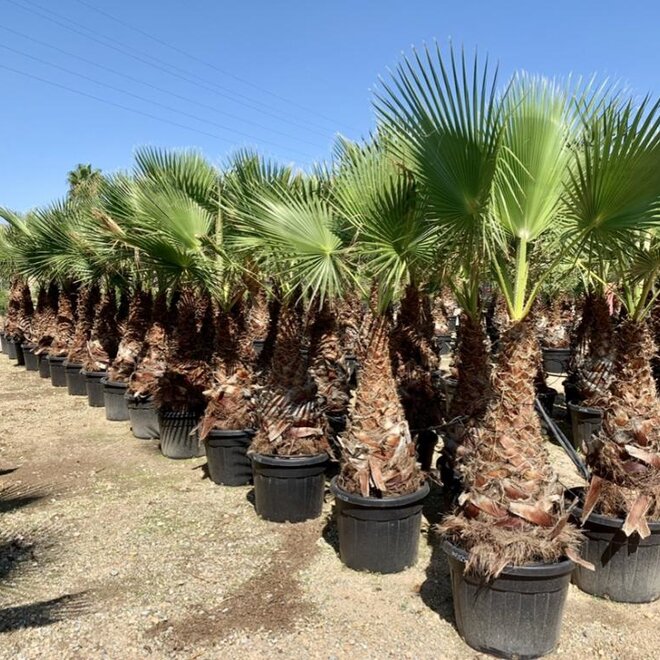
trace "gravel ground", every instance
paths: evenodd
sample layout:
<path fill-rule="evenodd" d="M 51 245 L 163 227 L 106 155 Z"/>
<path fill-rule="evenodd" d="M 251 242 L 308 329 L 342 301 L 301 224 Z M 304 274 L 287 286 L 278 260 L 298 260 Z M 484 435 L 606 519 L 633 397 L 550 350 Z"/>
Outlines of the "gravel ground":
<path fill-rule="evenodd" d="M 265 523 L 256 517 L 251 502 L 251 488 L 219 488 L 204 476 L 204 459 L 173 461 L 161 457 L 156 441 L 134 440 L 126 423 L 105 422 L 103 409 L 90 409 L 83 398 L 72 397 L 0 356 L 0 658 L 255 658 L 277 656 L 291 658 L 420 658 L 464 659 L 481 657 L 462 642 L 454 626 L 447 565 L 429 529 L 442 507 L 442 495 L 435 491 L 427 502 L 418 565 L 400 574 L 388 576 L 355 573 L 338 560 L 329 496 L 321 520 L 297 525 Z M 660 604 L 633 606 L 594 599 L 571 586 L 557 658 L 657 658 Z M 559 449 L 551 447 L 563 481 L 570 486 L 580 481 Z"/>

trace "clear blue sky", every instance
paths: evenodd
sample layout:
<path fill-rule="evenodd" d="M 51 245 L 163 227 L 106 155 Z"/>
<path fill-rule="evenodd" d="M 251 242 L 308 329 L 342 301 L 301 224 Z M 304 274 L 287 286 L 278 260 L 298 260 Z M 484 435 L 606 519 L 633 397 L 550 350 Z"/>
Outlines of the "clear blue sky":
<path fill-rule="evenodd" d="M 477 47 L 499 63 L 504 77 L 519 68 L 548 75 L 601 73 L 625 81 L 636 93 L 657 95 L 660 81 L 660 1 L 571 0 L 461 0 L 450 2 L 443 0 L 148 0 L 0 0 L 0 204 L 21 210 L 46 202 L 66 192 L 66 172 L 79 162 L 89 162 L 107 172 L 130 166 L 132 150 L 141 144 L 200 148 L 218 164 L 237 146 L 255 146 L 271 157 L 304 165 L 328 156 L 336 131 L 357 139 L 373 127 L 370 90 L 379 76 L 397 64 L 401 52 L 434 39 Z M 115 106 L 71 92 L 69 88 L 104 100 Z M 137 114 L 116 106 L 123 106 L 152 116 Z M 25 77 L 6 67 L 34 76 Z"/>

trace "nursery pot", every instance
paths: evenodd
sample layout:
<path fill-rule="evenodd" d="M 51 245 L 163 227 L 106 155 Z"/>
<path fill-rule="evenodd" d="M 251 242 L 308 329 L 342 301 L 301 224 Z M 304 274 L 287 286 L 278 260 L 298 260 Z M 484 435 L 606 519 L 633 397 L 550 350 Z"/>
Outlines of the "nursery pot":
<path fill-rule="evenodd" d="M 450 406 L 456 391 L 458 383 L 457 379 L 449 377 L 443 377 L 441 381 L 442 388 L 445 396 L 447 411 Z"/>
<path fill-rule="evenodd" d="M 652 534 L 644 540 L 636 533 L 629 537 L 622 531 L 624 519 L 592 513 L 587 519 L 582 527 L 584 540 L 581 551 L 582 557 L 596 566 L 594 572 L 577 565 L 572 581 L 582 590 L 589 594 L 619 602 L 634 603 L 648 603 L 660 598 L 660 521 L 648 523 Z M 578 526 L 582 513 L 582 509 L 576 506 L 574 513 Z M 574 489 L 571 493 L 580 497 L 584 494 L 584 489 Z"/>
<path fill-rule="evenodd" d="M 103 380 L 107 375 L 106 371 L 92 372 L 88 372 L 83 369 L 82 372 L 85 382 L 88 404 L 91 407 L 104 407 L 105 405 Z"/>
<path fill-rule="evenodd" d="M 49 364 L 51 383 L 54 387 L 67 387 L 66 376 L 64 367 L 65 357 L 63 356 L 51 356 L 49 355 L 47 359 Z"/>
<path fill-rule="evenodd" d="M 568 559 L 553 563 L 539 563 L 516 567 L 508 567 L 494 580 L 486 582 L 478 576 L 466 575 L 465 566 L 468 556 L 466 552 L 446 540 L 442 545 L 449 563 L 456 623 L 458 631 L 467 644 L 478 651 L 506 658 L 536 658 L 552 652 L 558 644 L 563 613 L 574 563 Z"/>
<path fill-rule="evenodd" d="M 548 414 L 551 418 L 553 416 L 554 408 L 554 404 L 556 397 L 557 393 L 553 388 L 549 388 L 542 391 L 537 395 L 540 402 L 544 409 Z"/>
<path fill-rule="evenodd" d="M 433 430 L 429 429 L 419 431 L 415 440 L 416 456 L 418 461 L 421 465 L 422 470 L 427 472 L 431 469 L 433 456 L 438 439 L 437 433 Z"/>
<path fill-rule="evenodd" d="M 560 374 L 567 373 L 568 369 L 568 365 L 570 358 L 570 348 L 542 348 L 543 366 L 545 372 L 551 374 Z"/>
<path fill-rule="evenodd" d="M 582 400 L 579 389 L 575 383 L 568 379 L 563 381 L 564 394 L 566 403 L 579 404 Z"/>
<path fill-rule="evenodd" d="M 436 343 L 438 350 L 438 355 L 442 356 L 450 354 L 452 350 L 452 335 L 438 335 L 436 338 Z"/>
<path fill-rule="evenodd" d="M 160 429 L 158 413 L 158 409 L 155 404 L 152 397 L 136 397 L 127 392 L 125 395 L 132 432 L 134 436 L 139 439 L 158 439 L 160 436 Z"/>
<path fill-rule="evenodd" d="M 6 336 L 4 332 L 0 332 L 0 342 L 1 352 L 5 354 L 9 353 L 8 352 L 8 348 Z"/>
<path fill-rule="evenodd" d="M 82 364 L 65 361 L 64 366 L 68 394 L 74 396 L 87 396 L 87 389 L 85 379 L 82 373 Z"/>
<path fill-rule="evenodd" d="M 24 352 L 23 351 L 22 342 L 18 341 L 14 341 L 15 346 L 16 358 L 18 366 L 24 366 L 25 364 Z"/>
<path fill-rule="evenodd" d="M 21 342 L 13 339 L 7 339 L 8 347 L 8 357 L 12 360 L 16 360 L 18 365 L 22 367 L 25 363 Z"/>
<path fill-rule="evenodd" d="M 41 353 L 36 356 L 38 359 L 38 364 L 39 376 L 44 379 L 50 379 L 50 365 L 47 354 Z"/>
<path fill-rule="evenodd" d="M 213 429 L 205 439 L 208 470 L 210 478 L 217 484 L 232 486 L 240 486 L 249 484 L 252 480 L 252 467 L 250 459 L 247 455 L 248 448 L 254 435 L 254 430 L 225 430 Z"/>
<path fill-rule="evenodd" d="M 602 425 L 603 411 L 599 408 L 592 408 L 578 405 L 568 402 L 567 406 L 570 415 L 573 445 L 577 448 L 587 445 L 593 435 L 600 432 Z"/>
<path fill-rule="evenodd" d="M 26 371 L 38 372 L 39 368 L 39 358 L 34 352 L 35 345 L 26 343 L 22 345 L 22 346 Z"/>
<path fill-rule="evenodd" d="M 188 411 L 184 412 L 164 411 L 160 410 L 159 415 L 160 437 L 160 448 L 163 456 L 173 459 L 184 459 L 204 456 L 204 448 L 201 444 L 196 429 L 199 419 L 198 413 Z"/>
<path fill-rule="evenodd" d="M 127 383 L 109 380 L 107 376 L 102 379 L 103 387 L 103 393 L 106 419 L 109 421 L 125 421 L 129 420 L 128 408 L 124 397 L 127 387 Z"/>
<path fill-rule="evenodd" d="M 405 495 L 381 498 L 363 496 L 350 493 L 339 486 L 335 477 L 331 483 L 331 490 L 335 497 L 340 556 L 342 563 L 355 570 L 383 573 L 397 573 L 415 564 L 418 554 L 423 501 L 429 492 L 429 486 L 426 482 L 417 491 Z"/>
<path fill-rule="evenodd" d="M 16 344 L 11 338 L 5 337 L 6 347 L 6 351 L 7 355 L 10 360 L 17 360 L 17 355 Z"/>
<path fill-rule="evenodd" d="M 255 453 L 251 455 L 255 496 L 255 508 L 258 515 L 267 520 L 275 522 L 300 522 L 320 516 L 322 511 L 325 478 L 324 474 L 328 461 L 328 455 L 324 453 L 311 456 L 273 456 Z"/>
<path fill-rule="evenodd" d="M 253 350 L 258 357 L 261 353 L 263 349 L 265 342 L 265 340 L 253 340 Z"/>

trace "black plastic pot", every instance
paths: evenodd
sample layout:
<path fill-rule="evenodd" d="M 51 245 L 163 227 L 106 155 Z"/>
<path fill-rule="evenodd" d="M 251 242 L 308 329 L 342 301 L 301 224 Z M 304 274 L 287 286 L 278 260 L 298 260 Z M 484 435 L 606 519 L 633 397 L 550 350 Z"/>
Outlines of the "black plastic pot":
<path fill-rule="evenodd" d="M 107 377 L 102 379 L 103 387 L 103 393 L 106 419 L 109 421 L 129 421 L 128 407 L 124 395 L 127 388 L 127 383 L 109 380 Z"/>
<path fill-rule="evenodd" d="M 569 411 L 571 425 L 573 444 L 577 449 L 588 444 L 591 439 L 592 435 L 599 433 L 602 426 L 603 411 L 599 408 L 592 408 L 569 403 L 568 402 L 567 407 Z"/>
<path fill-rule="evenodd" d="M 159 411 L 160 445 L 161 452 L 165 457 L 173 459 L 184 459 L 204 456 L 204 448 L 201 444 L 196 429 L 199 419 L 199 414 L 192 412 Z"/>
<path fill-rule="evenodd" d="M 137 439 L 158 439 L 160 436 L 160 426 L 159 422 L 158 409 L 155 404 L 152 397 L 141 399 L 136 398 L 128 392 L 125 394 L 132 433 Z"/>
<path fill-rule="evenodd" d="M 382 498 L 366 497 L 350 493 L 339 486 L 334 478 L 331 483 L 331 490 L 335 497 L 340 557 L 345 565 L 355 570 L 382 573 L 397 573 L 413 565 L 417 560 L 421 525 L 423 500 L 429 494 L 429 486 L 427 482 L 414 493 L 400 496 Z"/>
<path fill-rule="evenodd" d="M 23 344 L 22 346 L 26 371 L 30 371 L 35 372 L 39 370 L 39 357 L 34 354 L 34 344 Z"/>
<path fill-rule="evenodd" d="M 451 354 L 453 345 L 453 340 L 451 335 L 438 335 L 436 338 L 436 343 L 438 350 L 440 356 Z"/>
<path fill-rule="evenodd" d="M 253 340 L 253 350 L 258 357 L 261 353 L 263 349 L 265 342 L 265 340 Z"/>
<path fill-rule="evenodd" d="M 23 351 L 22 342 L 18 341 L 19 342 L 15 342 L 15 348 L 17 364 L 19 366 L 24 366 L 25 364 L 24 352 Z"/>
<path fill-rule="evenodd" d="M 0 332 L 0 349 L 2 353 L 6 354 L 8 353 L 8 349 L 7 340 L 4 332 Z"/>
<path fill-rule="evenodd" d="M 55 387 L 67 387 L 64 365 L 65 357 L 61 356 L 51 356 L 49 355 L 47 359 L 49 364 L 51 384 Z"/>
<path fill-rule="evenodd" d="M 6 338 L 7 357 L 11 360 L 17 360 L 17 354 L 16 343 L 12 339 Z"/>
<path fill-rule="evenodd" d="M 441 384 L 443 392 L 445 396 L 445 400 L 447 409 L 448 410 L 450 406 L 456 391 L 458 383 L 457 379 L 449 377 L 443 377 L 441 380 Z"/>
<path fill-rule="evenodd" d="M 38 359 L 39 371 L 39 376 L 44 379 L 50 379 L 50 365 L 47 354 L 37 354 Z"/>
<path fill-rule="evenodd" d="M 426 429 L 419 432 L 416 437 L 415 442 L 417 460 L 420 463 L 423 470 L 428 472 L 431 468 L 434 451 L 438 440 L 438 435 L 434 430 Z"/>
<path fill-rule="evenodd" d="M 232 486 L 243 486 L 252 482 L 252 467 L 251 460 L 246 454 L 254 434 L 253 430 L 221 430 L 215 429 L 210 432 L 205 441 L 208 469 L 210 478 L 217 484 Z"/>
<path fill-rule="evenodd" d="M 78 363 L 71 363 L 65 360 L 64 367 L 68 394 L 74 396 L 87 396 L 87 390 L 85 378 L 82 373 L 82 364 Z"/>
<path fill-rule="evenodd" d="M 542 348 L 543 365 L 544 371 L 547 373 L 556 375 L 560 374 L 567 373 L 570 356 L 570 348 Z"/>
<path fill-rule="evenodd" d="M 443 547 L 449 562 L 456 624 L 460 635 L 467 644 L 478 651 L 506 658 L 536 658 L 552 652 L 558 644 L 563 613 L 574 563 L 569 560 L 548 564 L 531 564 L 526 566 L 505 568 L 499 577 L 487 583 L 477 576 L 465 575 L 466 552 L 445 540 Z"/>
<path fill-rule="evenodd" d="M 104 389 L 104 385 L 103 381 L 107 375 L 106 371 L 92 372 L 82 370 L 82 374 L 84 378 L 85 382 L 88 404 L 91 407 L 105 407 Z"/>
<path fill-rule="evenodd" d="M 647 603 L 660 599 L 660 521 L 648 523 L 652 534 L 643 540 L 637 533 L 629 537 L 622 532 L 624 520 L 592 513 L 585 522 L 582 528 L 584 539 L 580 555 L 595 566 L 594 572 L 577 565 L 572 581 L 582 590 L 589 594 L 619 602 L 634 603 Z M 582 514 L 582 509 L 576 506 L 574 513 L 577 525 Z M 573 493 L 580 495 L 580 491 L 576 488 Z"/>
<path fill-rule="evenodd" d="M 557 393 L 553 388 L 548 388 L 536 394 L 543 407 L 550 417 L 552 417 L 554 410 L 554 405 L 556 398 Z"/>
<path fill-rule="evenodd" d="M 579 389 L 575 383 L 567 379 L 563 381 L 564 395 L 566 404 L 570 403 L 575 404 L 580 404 L 582 400 Z"/>
<path fill-rule="evenodd" d="M 322 511 L 325 478 L 324 474 L 328 461 L 327 453 L 311 456 L 269 456 L 255 453 L 251 455 L 255 495 L 255 508 L 258 515 L 267 520 L 275 522 L 300 522 L 320 516 Z"/>

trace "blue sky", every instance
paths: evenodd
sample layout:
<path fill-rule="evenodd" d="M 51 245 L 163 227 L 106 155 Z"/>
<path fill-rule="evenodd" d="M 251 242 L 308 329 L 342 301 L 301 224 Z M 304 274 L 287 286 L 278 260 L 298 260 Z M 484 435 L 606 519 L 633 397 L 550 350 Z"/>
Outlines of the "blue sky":
<path fill-rule="evenodd" d="M 328 156 L 337 131 L 356 139 L 374 127 L 370 93 L 378 77 L 397 64 L 401 53 L 433 40 L 475 47 L 499 63 L 504 77 L 519 69 L 555 76 L 598 73 L 622 80 L 638 94 L 658 94 L 660 75 L 660 1 L 473 0 L 334 0 L 330 2 L 245 0 L 112 0 L 0 0 L 0 204 L 19 210 L 47 202 L 66 192 L 66 172 L 79 162 L 89 162 L 107 172 L 130 166 L 133 148 L 142 145 L 201 148 L 214 162 L 222 163 L 233 149 L 249 145 L 272 157 L 304 166 Z"/>

